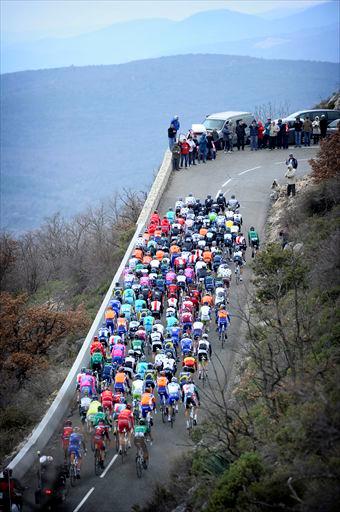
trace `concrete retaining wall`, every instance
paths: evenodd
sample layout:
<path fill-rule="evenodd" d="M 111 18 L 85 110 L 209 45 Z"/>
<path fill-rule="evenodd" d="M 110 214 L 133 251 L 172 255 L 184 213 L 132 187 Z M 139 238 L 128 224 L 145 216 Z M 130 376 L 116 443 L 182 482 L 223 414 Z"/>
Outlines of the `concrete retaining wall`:
<path fill-rule="evenodd" d="M 89 357 L 89 348 L 94 335 L 96 334 L 103 320 L 105 309 L 111 297 L 116 282 L 119 281 L 123 271 L 129 259 L 139 233 L 144 229 L 151 214 L 157 207 L 161 197 L 167 185 L 171 172 L 171 154 L 168 149 L 165 153 L 162 164 L 153 184 L 137 222 L 135 233 L 108 290 L 106 295 L 96 316 L 74 363 L 70 371 L 52 404 L 41 421 L 34 430 L 25 444 L 9 465 L 17 478 L 21 479 L 36 460 L 36 454 L 38 450 L 42 451 L 56 429 L 66 414 L 71 400 L 74 397 L 76 377 L 82 367 L 88 365 Z"/>

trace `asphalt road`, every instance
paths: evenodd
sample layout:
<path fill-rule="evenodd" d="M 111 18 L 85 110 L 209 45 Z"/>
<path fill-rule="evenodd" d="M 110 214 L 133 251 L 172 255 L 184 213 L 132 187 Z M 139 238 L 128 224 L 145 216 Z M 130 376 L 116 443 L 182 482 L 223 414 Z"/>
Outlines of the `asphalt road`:
<path fill-rule="evenodd" d="M 71 489 L 67 498 L 67 504 L 58 510 L 66 512 L 92 512 L 99 508 L 101 512 L 130 512 L 133 505 L 137 504 L 141 506 L 150 498 L 155 483 L 167 483 L 173 460 L 190 448 L 190 440 L 186 431 L 183 411 L 181 407 L 172 431 L 168 424 L 162 424 L 159 415 L 155 418 L 155 425 L 153 429 L 154 443 L 150 449 L 150 466 L 141 479 L 136 476 L 134 460 L 135 449 L 130 450 L 126 462 L 122 464 L 113 447 L 107 452 L 106 467 L 110 467 L 98 478 L 94 474 L 92 453 L 89 449 L 82 468 L 82 477 L 75 488 Z M 264 228 L 269 201 L 270 187 L 273 180 L 277 179 L 281 185 L 284 181 L 285 166 L 284 161 L 292 150 L 282 150 L 250 152 L 248 147 L 243 151 L 226 154 L 219 152 L 216 161 L 198 165 L 189 169 L 173 173 L 159 206 L 160 212 L 165 212 L 177 199 L 191 193 L 196 197 L 205 198 L 208 193 L 215 197 L 222 190 L 228 199 L 233 192 L 240 202 L 244 223 L 244 232 L 253 224 L 259 231 L 263 241 Z M 234 316 L 229 332 L 228 343 L 222 352 L 215 334 L 211 338 L 213 349 L 221 359 L 228 374 L 232 374 L 235 359 L 242 343 L 242 328 L 240 320 Z M 238 307 L 245 299 L 245 289 L 251 273 L 250 269 L 245 266 L 244 283 L 238 286 L 234 283 L 231 290 L 230 311 L 231 315 L 237 315 Z M 317 148 L 300 148 L 292 152 L 299 162 L 297 176 L 303 176 L 309 169 L 308 160 L 315 155 Z M 43 453 L 55 456 L 55 460 L 61 459 L 60 434 L 57 430 Z M 30 487 L 27 493 L 27 509 L 33 510 L 33 494 L 35 483 L 35 471 L 33 467 L 24 483 Z M 76 411 L 72 418 L 75 424 L 78 420 Z M 211 385 L 214 385 L 214 378 L 210 371 Z"/>

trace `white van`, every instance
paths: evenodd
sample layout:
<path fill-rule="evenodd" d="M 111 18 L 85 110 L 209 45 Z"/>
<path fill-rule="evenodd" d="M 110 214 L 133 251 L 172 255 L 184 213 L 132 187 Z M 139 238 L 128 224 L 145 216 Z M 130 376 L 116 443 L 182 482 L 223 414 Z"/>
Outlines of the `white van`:
<path fill-rule="evenodd" d="M 231 111 L 227 111 L 225 112 L 215 113 L 208 116 L 206 118 L 203 122 L 203 124 L 208 132 L 215 130 L 217 131 L 219 138 L 217 144 L 220 145 L 219 143 L 223 138 L 222 130 L 228 120 L 232 131 L 234 132 L 233 139 L 233 143 L 236 143 L 237 138 L 235 132 L 236 122 L 242 120 L 247 125 L 246 132 L 246 143 L 249 139 L 249 127 L 255 116 L 251 112 Z"/>

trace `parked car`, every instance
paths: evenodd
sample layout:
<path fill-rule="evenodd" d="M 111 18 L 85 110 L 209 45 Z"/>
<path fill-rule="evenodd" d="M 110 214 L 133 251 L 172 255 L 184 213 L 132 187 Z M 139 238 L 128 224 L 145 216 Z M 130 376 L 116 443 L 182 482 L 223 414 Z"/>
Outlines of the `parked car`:
<path fill-rule="evenodd" d="M 192 125 L 191 129 L 194 135 L 195 136 L 200 137 L 202 134 L 207 132 L 206 127 L 205 128 L 204 124 L 199 124 L 195 123 L 197 124 L 192 124 Z"/>
<path fill-rule="evenodd" d="M 246 142 L 249 143 L 249 126 L 254 118 L 253 114 L 251 112 L 231 111 L 227 111 L 225 112 L 215 113 L 207 116 L 203 123 L 208 133 L 216 130 L 218 135 L 218 139 L 215 144 L 219 150 L 221 147 L 221 142 L 223 138 L 222 130 L 228 120 L 231 127 L 234 132 L 233 139 L 233 143 L 235 144 L 237 138 L 235 132 L 236 122 L 242 120 L 247 124 L 246 133 Z"/>
<path fill-rule="evenodd" d="M 294 129 L 293 126 L 297 116 L 303 121 L 307 115 L 312 122 L 314 120 L 315 116 L 319 116 L 320 119 L 322 115 L 325 115 L 327 119 L 328 123 L 330 123 L 336 119 L 340 118 L 340 110 L 322 109 L 317 109 L 309 110 L 302 110 L 291 114 L 282 120 L 288 124 L 289 128 L 289 136 L 288 143 L 292 145 L 295 141 Z M 279 121 L 276 118 L 275 122 Z"/>
<path fill-rule="evenodd" d="M 338 119 L 336 119 L 329 124 L 327 130 L 327 136 L 331 135 L 334 133 L 338 131 L 340 131 L 340 118 Z"/>

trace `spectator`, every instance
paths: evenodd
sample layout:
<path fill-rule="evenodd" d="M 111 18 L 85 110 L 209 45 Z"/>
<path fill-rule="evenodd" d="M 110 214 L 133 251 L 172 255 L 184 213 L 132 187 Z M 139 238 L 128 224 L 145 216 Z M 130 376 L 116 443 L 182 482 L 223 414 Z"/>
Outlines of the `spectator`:
<path fill-rule="evenodd" d="M 177 114 L 172 120 L 170 124 L 173 125 L 173 126 L 177 133 L 178 131 L 179 133 L 180 125 L 179 118 Z"/>
<path fill-rule="evenodd" d="M 304 144 L 305 148 L 306 146 L 310 146 L 310 142 L 312 130 L 312 123 L 309 118 L 307 115 L 303 123 L 303 130 Z"/>
<path fill-rule="evenodd" d="M 251 151 L 257 151 L 258 147 L 258 133 L 259 129 L 255 119 L 254 119 L 251 124 L 249 129 L 250 131 L 250 141 Z"/>
<path fill-rule="evenodd" d="M 229 121 L 229 138 L 230 148 L 230 152 L 233 152 L 234 142 L 235 129 L 232 121 Z"/>
<path fill-rule="evenodd" d="M 320 124 L 320 129 L 321 139 L 324 139 L 326 136 L 328 123 L 325 115 L 321 115 Z"/>
<path fill-rule="evenodd" d="M 270 197 L 271 201 L 275 202 L 278 198 L 279 196 L 279 192 L 280 188 L 278 183 L 276 179 L 274 179 L 274 180 L 271 187 L 272 191 L 270 194 Z"/>
<path fill-rule="evenodd" d="M 286 165 L 293 165 L 291 166 L 295 169 L 297 169 L 298 165 L 298 161 L 297 160 L 293 155 L 294 154 L 289 154 L 289 158 L 286 161 Z"/>
<path fill-rule="evenodd" d="M 284 126 L 282 122 L 282 119 L 279 119 L 277 124 L 278 130 L 277 135 L 277 139 L 276 141 L 278 150 L 279 149 L 281 149 L 283 145 L 283 134 Z"/>
<path fill-rule="evenodd" d="M 222 131 L 224 153 L 229 153 L 231 152 L 230 147 L 230 136 L 229 121 L 227 121 Z"/>
<path fill-rule="evenodd" d="M 244 151 L 245 139 L 245 130 L 247 126 L 243 121 L 242 119 L 239 121 L 237 121 L 236 128 L 237 141 L 237 145 L 238 151 L 239 151 L 241 147 L 243 152 Z"/>
<path fill-rule="evenodd" d="M 271 123 L 271 118 L 267 118 L 267 120 L 264 126 L 264 131 L 263 144 L 263 148 L 267 148 L 267 147 L 269 140 L 269 135 Z"/>
<path fill-rule="evenodd" d="M 319 143 L 320 133 L 321 133 L 320 128 L 320 123 L 319 116 L 315 116 L 315 118 L 312 124 L 313 140 L 314 144 L 318 144 Z"/>
<path fill-rule="evenodd" d="M 212 133 L 208 133 L 207 136 L 207 159 L 212 160 L 216 159 L 216 151 L 213 139 L 213 137 Z"/>
<path fill-rule="evenodd" d="M 181 169 L 179 168 L 180 162 L 181 148 L 179 142 L 175 141 L 171 151 L 172 151 L 172 167 L 173 171 L 178 171 Z"/>
<path fill-rule="evenodd" d="M 269 134 L 269 149 L 271 150 L 275 149 L 276 145 L 276 140 L 279 129 L 275 122 L 276 121 L 272 121 L 270 125 Z"/>
<path fill-rule="evenodd" d="M 282 145 L 283 149 L 288 149 L 289 139 L 289 126 L 287 122 L 283 122 L 285 123 L 282 123 Z"/>
<path fill-rule="evenodd" d="M 219 140 L 219 136 L 217 130 L 215 129 L 213 129 L 212 133 L 212 137 L 215 148 L 216 149 L 221 149 L 219 145 L 220 144 Z"/>
<path fill-rule="evenodd" d="M 295 121 L 293 125 L 295 132 L 295 147 L 301 147 L 301 140 L 302 130 L 303 124 L 300 118 L 300 116 L 297 116 Z"/>
<path fill-rule="evenodd" d="M 201 159 L 204 162 L 202 163 L 206 163 L 207 151 L 207 137 L 205 133 L 202 133 L 202 134 L 199 140 L 199 163 Z"/>
<path fill-rule="evenodd" d="M 195 161 L 196 157 L 196 145 L 191 134 L 188 135 L 188 139 L 187 141 L 190 147 L 189 154 L 189 166 L 194 165 L 196 165 Z"/>
<path fill-rule="evenodd" d="M 259 149 L 263 149 L 264 129 L 263 123 L 260 120 L 258 123 L 258 147 Z"/>
<path fill-rule="evenodd" d="M 295 170 L 291 164 L 289 164 L 287 170 L 285 174 L 285 176 L 287 179 L 287 196 L 290 197 L 290 195 L 295 196 L 296 191 L 296 187 L 295 182 L 296 184 Z"/>
<path fill-rule="evenodd" d="M 168 129 L 168 132 L 169 148 L 171 152 L 173 146 L 176 141 L 176 136 L 177 132 L 172 123 Z"/>
<path fill-rule="evenodd" d="M 180 168 L 182 168 L 184 163 L 186 169 L 188 166 L 189 160 L 189 156 L 190 146 L 187 141 L 186 138 L 183 138 L 182 142 L 180 142 L 181 151 Z"/>

